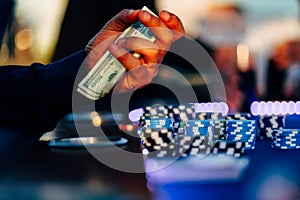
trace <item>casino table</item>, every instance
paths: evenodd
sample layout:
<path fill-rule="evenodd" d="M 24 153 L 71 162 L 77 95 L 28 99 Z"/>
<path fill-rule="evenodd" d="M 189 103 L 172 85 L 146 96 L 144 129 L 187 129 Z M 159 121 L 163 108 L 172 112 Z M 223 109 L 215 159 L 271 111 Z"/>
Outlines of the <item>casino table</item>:
<path fill-rule="evenodd" d="M 6 140 L 7 145 L 1 149 L 0 166 L 0 199 L 97 199 L 152 199 L 149 191 L 146 186 L 145 174 L 125 173 L 108 167 L 97 160 L 84 148 L 49 148 L 45 142 L 38 141 L 36 137 L 27 133 L 14 128 L 6 128 L 0 131 L 12 136 Z M 135 151 L 137 147 L 136 142 L 132 141 L 125 146 L 120 147 L 131 151 Z M 108 154 L 112 153 L 110 147 L 102 147 L 98 150 Z M 143 165 L 142 158 L 134 163 L 137 165 Z M 61 137 L 65 133 L 59 133 Z"/>
<path fill-rule="evenodd" d="M 119 171 L 111 168 L 98 161 L 84 148 L 65 149 L 61 148 L 51 148 L 43 141 L 38 141 L 36 137 L 17 129 L 8 128 L 0 131 L 10 136 L 5 139 L 6 147 L 1 149 L 1 160 L 0 199 L 243 199 L 247 200 L 258 199 L 300 199 L 300 161 L 299 150 L 277 150 L 270 147 L 271 141 L 267 139 L 262 140 L 257 139 L 255 149 L 246 151 L 242 158 L 237 158 L 236 163 L 240 159 L 246 159 L 248 164 L 238 178 L 222 180 L 218 179 L 185 181 L 176 181 L 160 184 L 150 184 L 147 173 L 131 173 Z M 135 138 L 128 137 L 128 144 L 119 147 L 134 152 L 140 152 L 140 141 Z M 110 155 L 115 150 L 107 146 L 97 149 Z M 140 159 L 134 160 L 136 165 L 145 166 L 145 157 L 141 154 Z M 111 132 L 123 132 L 112 127 Z M 178 174 L 184 174 L 179 169 Z M 198 171 L 190 171 L 196 174 Z M 68 134 L 60 132 L 61 135 Z"/>
<path fill-rule="evenodd" d="M 157 196 L 158 199 L 243 199 L 247 200 L 262 199 L 299 199 L 299 173 L 300 165 L 299 150 L 275 150 L 270 147 L 270 141 L 265 141 L 261 140 L 257 142 L 255 150 L 248 151 L 245 155 L 249 160 L 249 164 L 239 180 L 213 181 L 199 181 L 174 183 L 168 183 L 153 191 Z"/>

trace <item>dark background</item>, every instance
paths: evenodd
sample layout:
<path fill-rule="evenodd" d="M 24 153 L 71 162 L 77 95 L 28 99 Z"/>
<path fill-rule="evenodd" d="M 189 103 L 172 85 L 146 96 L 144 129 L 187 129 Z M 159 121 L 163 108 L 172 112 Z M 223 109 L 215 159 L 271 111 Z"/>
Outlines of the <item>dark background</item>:
<path fill-rule="evenodd" d="M 76 0 L 69 0 L 69 4 L 66 13 L 63 23 L 59 39 L 55 53 L 53 59 L 55 60 L 60 59 L 85 47 L 89 40 L 102 28 L 104 24 L 122 10 L 126 8 L 131 9 L 140 9 L 144 6 L 146 6 L 154 12 L 155 10 L 154 5 L 154 1 L 150 0 L 111 0 L 107 1 L 91 0 L 80 1 Z"/>

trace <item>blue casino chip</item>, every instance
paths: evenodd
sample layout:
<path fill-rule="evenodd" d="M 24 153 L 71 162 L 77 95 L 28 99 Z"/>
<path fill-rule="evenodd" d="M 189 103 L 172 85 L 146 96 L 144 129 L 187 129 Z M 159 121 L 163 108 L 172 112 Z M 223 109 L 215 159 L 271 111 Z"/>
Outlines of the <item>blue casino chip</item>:
<path fill-rule="evenodd" d="M 206 119 L 215 120 L 222 119 L 224 118 L 222 114 L 223 113 L 217 112 L 196 112 L 194 115 L 194 119 L 199 120 L 208 120 Z"/>
<path fill-rule="evenodd" d="M 300 147 L 300 129 L 276 129 L 273 131 L 272 138 L 271 147 L 277 149 L 299 149 Z"/>
<path fill-rule="evenodd" d="M 207 135 L 208 131 L 208 128 L 213 126 L 213 122 L 210 120 L 187 120 L 185 123 L 185 131 L 186 135 Z"/>
<path fill-rule="evenodd" d="M 142 116 L 140 119 L 140 127 L 157 128 L 169 128 L 169 129 L 173 127 L 173 123 L 172 119 L 167 117 L 168 116 Z"/>
<path fill-rule="evenodd" d="M 226 123 L 226 141 L 238 141 L 245 142 L 245 150 L 250 150 L 255 148 L 256 134 L 256 121 L 254 120 L 249 120 L 245 119 L 243 120 L 228 120 Z"/>
<path fill-rule="evenodd" d="M 292 115 L 288 115 L 284 117 L 284 127 L 290 129 L 300 129 L 300 122 L 299 124 L 300 119 L 300 115 L 298 114 L 294 114 Z"/>
<path fill-rule="evenodd" d="M 284 116 L 278 116 L 274 115 L 272 116 L 259 116 L 258 122 L 259 132 L 259 138 L 264 139 L 272 139 L 273 129 L 278 129 L 283 128 L 284 124 Z"/>
<path fill-rule="evenodd" d="M 233 114 L 227 114 L 225 117 L 226 120 L 248 120 L 252 119 L 252 115 L 249 113 L 237 113 Z"/>

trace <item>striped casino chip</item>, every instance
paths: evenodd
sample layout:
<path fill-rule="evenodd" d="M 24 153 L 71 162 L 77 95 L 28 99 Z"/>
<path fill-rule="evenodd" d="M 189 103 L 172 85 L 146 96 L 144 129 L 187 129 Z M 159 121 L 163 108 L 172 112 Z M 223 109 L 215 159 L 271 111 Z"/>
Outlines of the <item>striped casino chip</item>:
<path fill-rule="evenodd" d="M 196 106 L 192 103 L 188 103 L 190 104 L 183 104 L 178 106 L 178 107 L 180 111 L 180 121 L 185 121 L 194 119 L 195 107 Z"/>
<path fill-rule="evenodd" d="M 226 141 L 236 142 L 238 141 L 246 143 L 244 149 L 247 150 L 255 149 L 255 145 L 256 137 L 257 133 L 256 122 L 255 120 L 227 120 L 226 125 Z"/>
<path fill-rule="evenodd" d="M 236 157 L 240 157 L 244 155 L 245 142 L 235 141 L 222 141 L 220 140 L 216 142 L 211 152 L 212 154 L 217 155 L 221 155 L 225 154 L 226 155 L 230 155 Z"/>
<path fill-rule="evenodd" d="M 282 116 L 278 116 L 272 115 L 274 116 L 259 116 L 258 119 L 258 129 L 259 127 L 258 137 L 261 139 L 272 139 L 273 130 L 283 128 L 284 123 L 284 117 Z"/>
<path fill-rule="evenodd" d="M 251 113 L 237 113 L 233 114 L 227 114 L 225 117 L 226 120 L 251 120 L 252 118 L 252 117 Z"/>
<path fill-rule="evenodd" d="M 173 140 L 173 131 L 169 129 L 165 128 L 160 129 L 146 128 L 144 127 L 139 130 L 140 133 L 139 134 L 141 138 L 142 142 L 142 143 L 148 151 L 153 151 L 162 149 L 163 147 L 167 147 L 169 143 Z"/>
<path fill-rule="evenodd" d="M 164 146 L 157 150 L 151 151 L 147 148 L 150 152 L 148 156 L 160 158 L 174 157 L 178 157 L 197 156 L 201 154 L 206 155 L 210 153 L 212 147 L 211 143 L 207 142 L 207 138 L 203 136 L 193 136 L 179 135 L 174 138 L 167 146 Z"/>
<path fill-rule="evenodd" d="M 179 122 L 180 120 L 180 111 L 178 107 L 179 106 L 173 105 L 169 105 L 167 106 L 168 112 L 168 117 L 172 118 L 175 122 Z"/>
<path fill-rule="evenodd" d="M 226 133 L 231 135 L 235 135 L 240 133 L 244 135 L 256 133 L 257 128 L 256 127 L 256 121 L 254 120 L 227 120 L 226 123 Z"/>
<path fill-rule="evenodd" d="M 212 142 L 208 137 L 202 136 L 192 136 L 184 135 L 180 135 L 175 137 L 175 143 L 177 146 L 176 150 L 178 150 L 178 154 L 182 157 L 191 156 L 205 155 L 209 154 L 212 148 L 213 143 Z"/>
<path fill-rule="evenodd" d="M 192 103 L 188 104 L 173 105 L 169 105 L 167 106 L 168 112 L 168 116 L 172 118 L 175 121 L 185 121 L 194 119 L 195 105 Z"/>
<path fill-rule="evenodd" d="M 186 135 L 196 136 L 197 135 L 202 135 L 207 136 L 208 132 L 208 128 L 213 126 L 213 121 L 211 120 L 187 120 L 185 123 L 185 131 Z"/>
<path fill-rule="evenodd" d="M 155 105 L 147 106 L 143 108 L 144 112 L 143 116 L 167 116 L 168 114 L 168 107 L 167 109 L 164 105 L 156 104 Z"/>
<path fill-rule="evenodd" d="M 173 123 L 172 119 L 167 117 L 168 116 L 141 116 L 140 118 L 139 125 L 140 127 L 157 128 L 167 128 L 171 129 L 173 127 Z"/>
<path fill-rule="evenodd" d="M 197 120 L 209 120 L 207 119 L 214 120 L 222 119 L 224 118 L 222 114 L 223 113 L 217 112 L 195 112 L 194 119 Z"/>
<path fill-rule="evenodd" d="M 275 149 L 300 149 L 300 129 L 274 129 L 272 136 L 272 138 L 271 147 Z"/>

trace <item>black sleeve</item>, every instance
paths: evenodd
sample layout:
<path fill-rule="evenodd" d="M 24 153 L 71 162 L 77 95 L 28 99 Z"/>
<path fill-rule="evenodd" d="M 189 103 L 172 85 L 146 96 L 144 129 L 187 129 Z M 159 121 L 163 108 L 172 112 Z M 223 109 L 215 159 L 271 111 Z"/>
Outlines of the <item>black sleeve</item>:
<path fill-rule="evenodd" d="M 0 125 L 20 127 L 27 130 L 31 130 L 37 132 L 42 132 L 52 130 L 55 126 L 58 120 L 65 115 L 71 112 L 72 104 L 72 92 L 75 78 L 80 67 L 84 59 L 84 51 L 82 50 L 70 56 L 47 65 L 35 63 L 28 67 L 16 66 L 6 66 L 0 67 Z"/>

